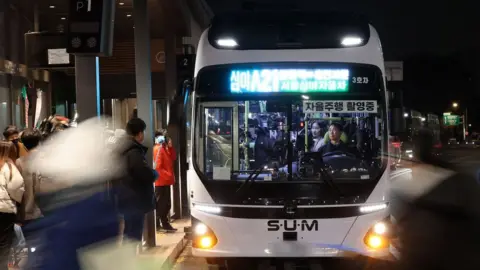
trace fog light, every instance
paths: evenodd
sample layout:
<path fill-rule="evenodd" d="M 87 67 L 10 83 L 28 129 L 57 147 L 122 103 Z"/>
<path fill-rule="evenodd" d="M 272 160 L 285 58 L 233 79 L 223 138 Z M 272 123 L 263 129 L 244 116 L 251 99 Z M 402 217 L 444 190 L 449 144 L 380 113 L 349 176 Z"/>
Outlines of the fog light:
<path fill-rule="evenodd" d="M 367 247 L 368 247 L 372 249 L 380 249 L 387 248 L 390 244 L 390 238 L 392 234 L 392 229 L 390 224 L 388 221 L 382 220 L 384 221 L 378 222 L 372 226 L 365 236 L 364 241 Z"/>
<path fill-rule="evenodd" d="M 200 222 L 195 222 L 194 225 L 194 233 L 192 241 L 192 245 L 194 248 L 205 249 L 210 249 L 214 247 L 217 243 L 218 242 L 217 238 L 212 229 L 211 229 L 206 225 Z"/>
<path fill-rule="evenodd" d="M 383 245 L 384 247 L 384 242 L 381 236 L 374 235 L 370 235 L 367 240 L 367 244 L 370 248 L 377 249 L 382 247 Z"/>
<path fill-rule="evenodd" d="M 212 237 L 208 236 L 203 236 L 205 237 L 201 237 L 200 242 L 199 240 L 200 248 L 206 249 L 210 249 L 209 248 L 213 247 L 213 245 L 214 241 L 213 241 Z"/>

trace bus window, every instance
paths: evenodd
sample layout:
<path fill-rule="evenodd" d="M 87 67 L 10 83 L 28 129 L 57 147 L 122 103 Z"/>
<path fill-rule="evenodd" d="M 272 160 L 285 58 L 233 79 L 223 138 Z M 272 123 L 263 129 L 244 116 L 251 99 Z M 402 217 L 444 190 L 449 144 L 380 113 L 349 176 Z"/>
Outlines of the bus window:
<path fill-rule="evenodd" d="M 230 180 L 230 172 L 232 168 L 232 125 L 231 127 L 232 119 L 232 108 L 227 107 L 225 108 L 205 108 L 204 115 L 204 134 L 205 139 L 204 154 L 204 173 L 210 178 L 221 180 Z"/>

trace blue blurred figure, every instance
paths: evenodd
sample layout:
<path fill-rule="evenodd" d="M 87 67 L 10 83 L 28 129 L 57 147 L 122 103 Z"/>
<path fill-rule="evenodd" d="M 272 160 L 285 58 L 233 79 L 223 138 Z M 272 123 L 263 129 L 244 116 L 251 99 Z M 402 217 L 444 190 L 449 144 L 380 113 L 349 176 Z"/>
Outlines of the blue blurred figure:
<path fill-rule="evenodd" d="M 81 269 L 78 252 L 95 244 L 117 240 L 119 225 L 117 207 L 111 191 L 107 189 L 107 182 L 112 179 L 106 179 L 105 168 L 96 166 L 100 160 L 105 159 L 109 154 L 102 155 L 105 150 L 98 142 L 98 138 L 86 138 L 80 147 L 73 147 L 70 142 L 75 143 L 79 140 L 73 136 L 84 137 L 88 132 L 90 137 L 100 135 L 97 130 L 104 130 L 99 123 L 91 122 L 80 129 L 81 123 L 75 132 L 60 133 L 70 128 L 68 118 L 53 116 L 45 120 L 40 127 L 44 140 L 38 151 L 29 164 L 29 170 L 38 174 L 35 180 L 35 201 L 44 217 L 32 221 L 22 229 L 27 236 L 27 244 L 32 252 L 29 255 L 25 269 L 54 270 L 66 269 L 73 270 Z M 66 151 L 73 156 L 73 160 L 58 164 L 55 159 L 62 151 Z M 82 170 L 86 166 L 91 170 L 91 174 L 82 175 L 69 169 L 72 163 Z M 57 173 L 52 177 L 45 177 L 45 170 L 52 172 L 52 168 L 57 168 Z M 78 149 L 87 149 L 91 156 L 85 157 L 85 153 L 80 153 Z M 40 164 L 39 161 L 47 161 Z M 94 151 L 92 146 L 97 147 Z M 68 175 L 66 170 L 70 170 Z"/>

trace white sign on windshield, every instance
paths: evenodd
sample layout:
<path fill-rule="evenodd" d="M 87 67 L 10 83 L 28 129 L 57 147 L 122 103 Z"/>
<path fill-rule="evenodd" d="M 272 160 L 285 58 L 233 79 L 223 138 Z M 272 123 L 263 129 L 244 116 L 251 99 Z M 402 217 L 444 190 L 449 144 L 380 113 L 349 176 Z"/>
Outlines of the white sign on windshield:
<path fill-rule="evenodd" d="M 319 112 L 324 113 L 377 113 L 378 108 L 377 101 L 373 100 L 323 100 L 321 101 L 309 100 L 307 101 L 303 101 L 303 113 L 317 113 Z"/>

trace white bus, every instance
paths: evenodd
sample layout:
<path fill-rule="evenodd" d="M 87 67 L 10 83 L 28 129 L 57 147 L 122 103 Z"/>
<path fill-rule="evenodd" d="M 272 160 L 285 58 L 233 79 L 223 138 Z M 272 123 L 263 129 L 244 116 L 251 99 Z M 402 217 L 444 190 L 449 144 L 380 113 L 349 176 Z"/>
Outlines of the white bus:
<path fill-rule="evenodd" d="M 194 87 L 189 99 L 192 118 L 189 122 L 191 133 L 189 145 L 188 191 L 191 207 L 193 256 L 206 257 L 208 262 L 236 266 L 228 263 L 231 258 L 315 258 L 360 255 L 364 257 L 385 258 L 390 256 L 390 225 L 388 187 L 393 178 L 409 177 L 407 171 L 392 171 L 389 165 L 389 119 L 403 121 L 403 110 L 392 109 L 389 118 L 388 97 L 385 87 L 384 63 L 380 40 L 374 28 L 362 20 L 340 15 L 304 14 L 292 13 L 262 14 L 217 16 L 201 37 L 196 56 Z"/>

